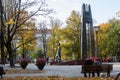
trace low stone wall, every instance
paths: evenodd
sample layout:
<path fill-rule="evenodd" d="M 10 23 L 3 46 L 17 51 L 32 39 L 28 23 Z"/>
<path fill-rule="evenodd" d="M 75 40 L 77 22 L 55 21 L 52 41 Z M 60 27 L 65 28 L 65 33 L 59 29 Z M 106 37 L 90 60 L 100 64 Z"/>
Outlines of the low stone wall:
<path fill-rule="evenodd" d="M 70 60 L 72 61 L 60 62 L 52 62 L 49 64 L 54 65 L 83 65 L 84 61 L 85 60 Z"/>

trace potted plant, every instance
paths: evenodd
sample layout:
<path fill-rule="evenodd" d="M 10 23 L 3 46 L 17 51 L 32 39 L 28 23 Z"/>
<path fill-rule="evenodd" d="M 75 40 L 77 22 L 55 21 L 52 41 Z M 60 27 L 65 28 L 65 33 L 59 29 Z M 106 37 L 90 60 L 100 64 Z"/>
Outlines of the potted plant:
<path fill-rule="evenodd" d="M 24 69 L 26 68 L 29 62 L 26 58 L 22 58 L 19 62 L 20 66 Z"/>
<path fill-rule="evenodd" d="M 46 59 L 44 58 L 37 58 L 36 61 L 36 65 L 40 71 L 41 70 L 44 68 L 44 67 L 46 63 Z"/>

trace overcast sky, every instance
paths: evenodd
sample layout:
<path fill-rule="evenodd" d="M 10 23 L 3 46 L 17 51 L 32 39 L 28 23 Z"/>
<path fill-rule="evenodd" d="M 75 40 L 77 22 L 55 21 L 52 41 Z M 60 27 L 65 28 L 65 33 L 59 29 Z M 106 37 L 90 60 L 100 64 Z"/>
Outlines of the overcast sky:
<path fill-rule="evenodd" d="M 54 14 L 54 17 L 59 19 L 63 22 L 65 22 L 65 20 L 69 17 L 72 10 L 76 10 L 76 11 L 80 12 L 81 15 L 81 7 L 83 3 L 86 3 L 91 5 L 92 14 L 93 18 L 94 19 L 98 22 L 94 23 L 94 25 L 97 25 L 104 22 L 109 21 L 107 20 L 114 18 L 112 17 L 116 17 L 116 13 L 120 10 L 120 0 L 46 0 L 46 2 L 48 5 L 48 7 L 53 9 L 57 12 Z"/>

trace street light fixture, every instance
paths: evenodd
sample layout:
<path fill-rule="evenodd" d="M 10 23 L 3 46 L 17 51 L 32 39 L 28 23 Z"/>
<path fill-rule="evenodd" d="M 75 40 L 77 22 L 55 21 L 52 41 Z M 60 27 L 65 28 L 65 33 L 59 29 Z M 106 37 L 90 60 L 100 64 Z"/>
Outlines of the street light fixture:
<path fill-rule="evenodd" d="M 100 26 L 94 26 L 94 28 L 96 35 L 96 43 L 95 47 L 96 45 L 95 50 L 95 57 L 99 56 L 98 55 L 98 34 Z"/>

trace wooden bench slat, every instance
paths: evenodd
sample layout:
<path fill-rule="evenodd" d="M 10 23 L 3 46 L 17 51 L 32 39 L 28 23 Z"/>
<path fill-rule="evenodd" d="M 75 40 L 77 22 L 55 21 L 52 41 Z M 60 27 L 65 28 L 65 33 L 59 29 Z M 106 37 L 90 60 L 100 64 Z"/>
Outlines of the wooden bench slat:
<path fill-rule="evenodd" d="M 108 76 L 109 74 L 110 76 L 110 73 L 113 69 L 113 65 L 111 64 L 103 64 L 101 65 L 82 65 L 82 69 L 81 73 L 90 73 L 95 72 L 93 73 L 100 72 L 98 73 L 106 72 Z"/>

